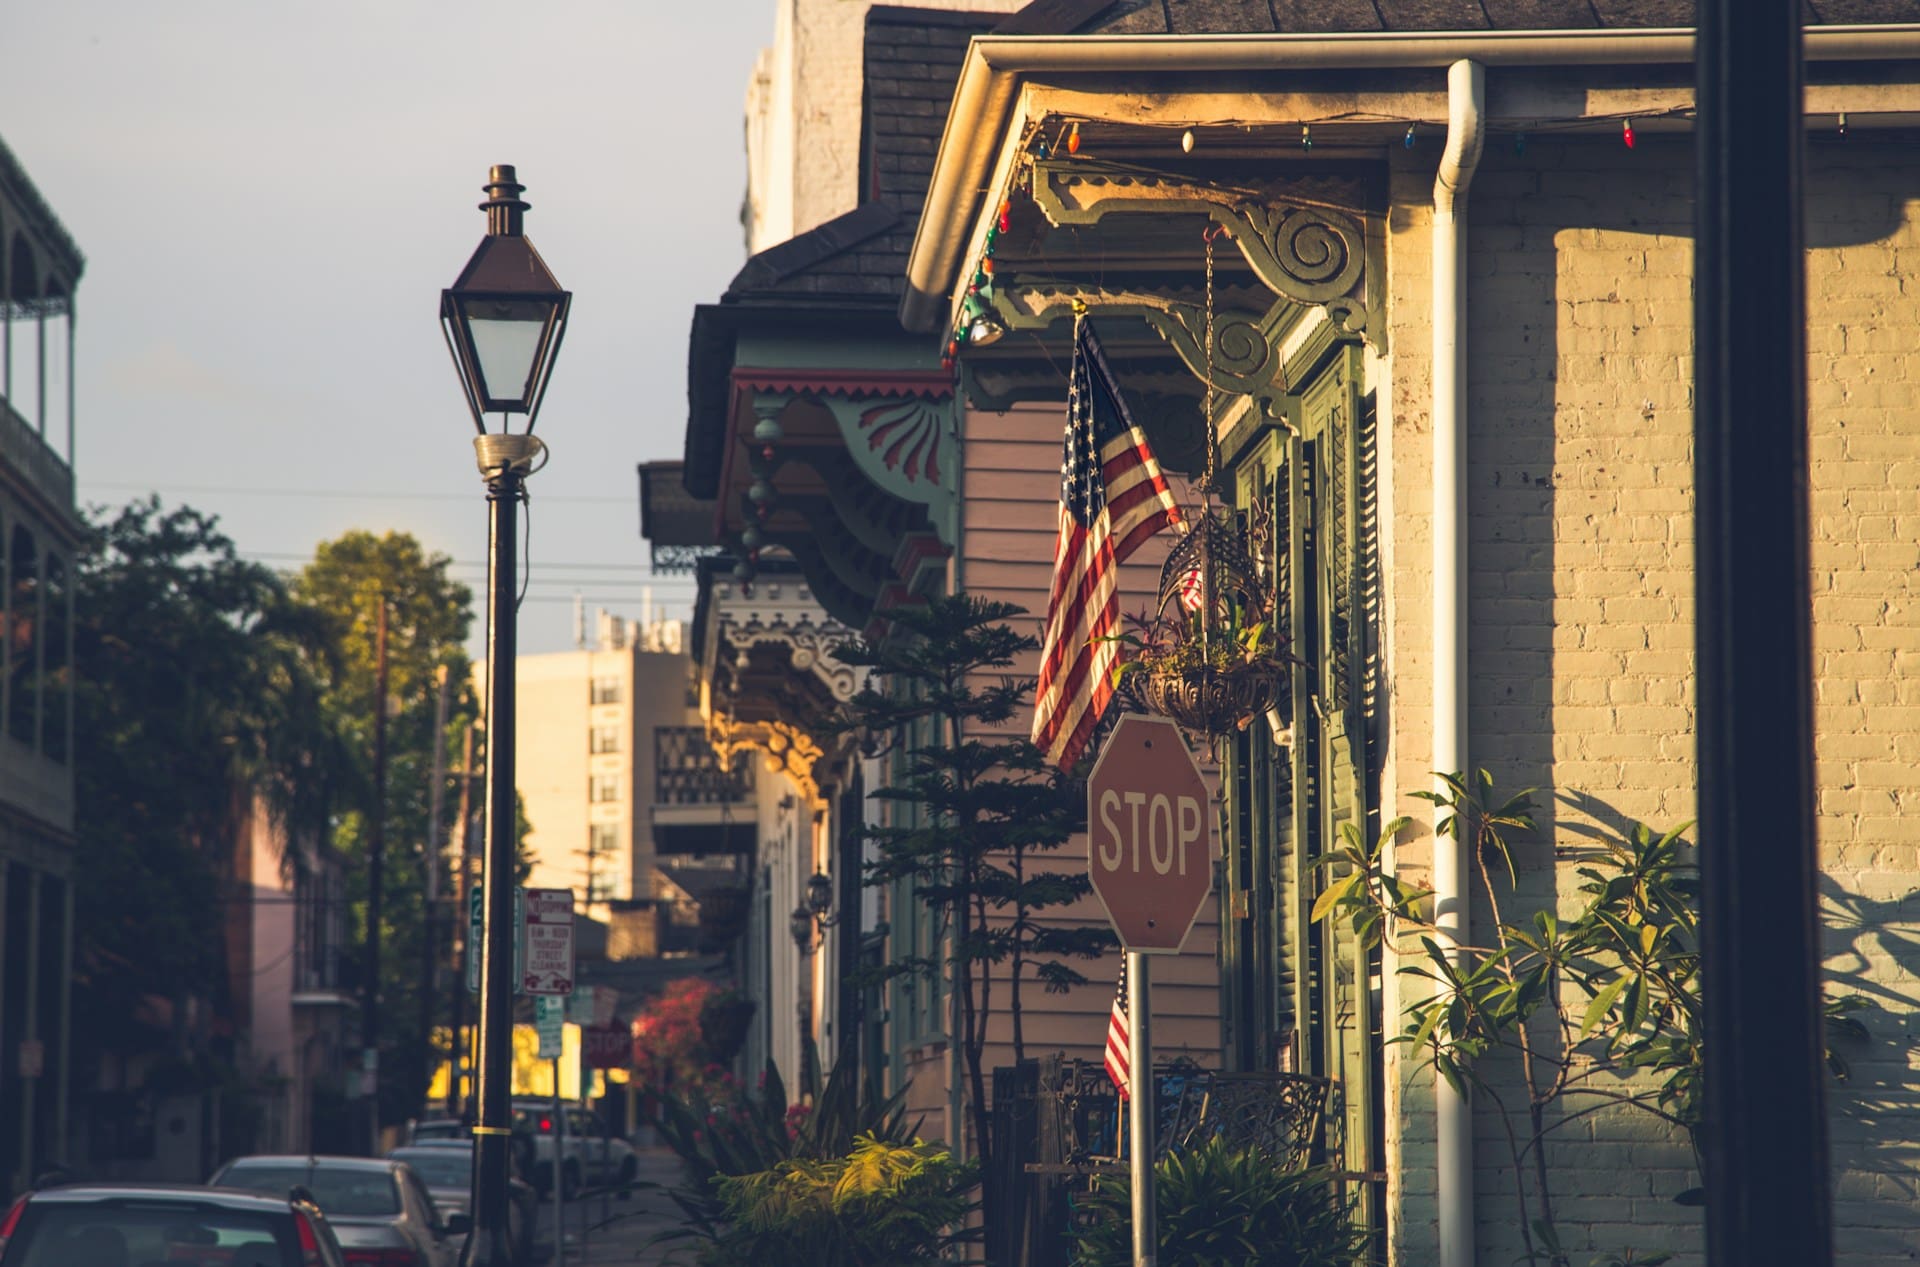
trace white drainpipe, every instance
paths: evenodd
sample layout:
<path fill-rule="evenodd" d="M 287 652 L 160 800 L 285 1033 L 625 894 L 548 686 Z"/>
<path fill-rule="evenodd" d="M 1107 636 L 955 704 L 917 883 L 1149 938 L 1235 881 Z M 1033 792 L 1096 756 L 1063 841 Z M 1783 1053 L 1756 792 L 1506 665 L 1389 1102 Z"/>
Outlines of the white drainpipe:
<path fill-rule="evenodd" d="M 1466 367 L 1466 195 L 1483 148 L 1484 70 L 1473 60 L 1458 60 L 1448 70 L 1449 118 L 1447 140 L 1435 180 L 1433 231 L 1432 499 L 1433 511 L 1433 691 L 1432 758 L 1434 771 L 1468 773 L 1467 662 Z M 1472 1105 L 1469 1099 L 1436 1075 L 1439 1267 L 1474 1267 L 1474 1186 Z M 1468 832 L 1435 838 L 1434 883 L 1438 940 L 1458 966 L 1463 964 L 1461 945 L 1470 943 Z"/>

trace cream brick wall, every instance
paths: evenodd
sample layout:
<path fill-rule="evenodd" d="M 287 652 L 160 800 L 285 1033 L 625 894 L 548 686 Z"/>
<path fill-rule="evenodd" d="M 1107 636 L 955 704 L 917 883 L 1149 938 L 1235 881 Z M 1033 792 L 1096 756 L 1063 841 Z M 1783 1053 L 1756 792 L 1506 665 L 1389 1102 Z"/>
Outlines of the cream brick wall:
<path fill-rule="evenodd" d="M 749 255 L 786 240 L 856 208 L 863 84 L 863 44 L 867 12 L 874 0 L 777 0 L 774 44 L 762 52 L 745 103 L 749 178 L 744 215 Z M 896 7 L 1007 14 L 1023 7 L 1028 0 L 889 0 Z"/>
<path fill-rule="evenodd" d="M 1639 820 L 1668 827 L 1694 815 L 1691 338 L 1691 157 L 1680 142 L 1534 141 L 1522 157 L 1496 138 L 1471 191 L 1469 280 L 1470 759 L 1510 790 L 1534 784 L 1587 799 L 1554 801 L 1541 816 L 1560 852 L 1553 867 L 1540 847 L 1521 879 L 1520 910 L 1578 904 L 1568 854 L 1583 832 Z M 1818 774 L 1831 990 L 1871 996 L 1871 1042 L 1854 1056 L 1854 1081 L 1830 1089 L 1841 1262 L 1874 1265 L 1920 1255 L 1915 1176 L 1915 1079 L 1907 1041 L 1920 956 L 1909 893 L 1920 883 L 1920 693 L 1900 680 L 1920 662 L 1920 431 L 1909 407 L 1917 321 L 1905 288 L 1920 254 L 1909 202 L 1916 169 L 1905 153 L 1860 145 L 1815 152 L 1809 203 L 1810 380 Z M 1433 157 L 1396 155 L 1388 230 L 1390 350 L 1374 364 L 1391 509 L 1381 528 L 1389 582 L 1384 643 L 1392 729 L 1384 795 L 1389 809 L 1429 821 L 1403 794 L 1425 783 L 1430 749 L 1430 196 Z M 1549 1149 L 1563 1234 L 1601 1249 L 1681 1250 L 1680 1262 L 1698 1262 L 1698 1219 L 1668 1197 L 1691 1182 L 1689 1154 L 1642 1118 L 1596 1116 Z M 1431 1078 L 1394 1049 L 1395 1261 L 1431 1262 L 1433 1247 Z M 1484 1105 L 1477 1121 L 1480 1262 L 1510 1262 L 1520 1251 L 1504 1135 Z M 1403 872 L 1423 877 L 1432 851 L 1424 835 L 1398 847 Z M 1403 1002 L 1389 985 L 1390 1018 Z"/>

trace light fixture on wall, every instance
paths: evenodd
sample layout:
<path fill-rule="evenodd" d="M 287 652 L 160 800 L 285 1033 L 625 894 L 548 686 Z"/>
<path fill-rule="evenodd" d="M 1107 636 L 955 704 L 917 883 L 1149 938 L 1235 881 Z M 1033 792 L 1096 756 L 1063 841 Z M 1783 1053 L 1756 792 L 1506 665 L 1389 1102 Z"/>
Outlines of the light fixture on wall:
<path fill-rule="evenodd" d="M 815 927 L 815 917 L 806 905 L 797 905 L 790 916 L 790 932 L 797 950 L 803 956 L 811 953 L 814 947 Z"/>
<path fill-rule="evenodd" d="M 837 917 L 832 915 L 833 883 L 830 877 L 817 871 L 807 880 L 806 906 L 820 928 L 831 927 L 837 923 Z"/>

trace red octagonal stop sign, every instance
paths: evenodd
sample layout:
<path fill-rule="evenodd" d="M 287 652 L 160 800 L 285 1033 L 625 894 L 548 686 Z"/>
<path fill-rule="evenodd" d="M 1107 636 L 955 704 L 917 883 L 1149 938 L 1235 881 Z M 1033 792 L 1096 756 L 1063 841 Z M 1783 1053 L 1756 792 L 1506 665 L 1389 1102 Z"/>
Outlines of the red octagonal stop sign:
<path fill-rule="evenodd" d="M 1168 719 L 1131 714 L 1122 717 L 1098 758 L 1088 782 L 1089 876 L 1125 949 L 1138 953 L 1178 953 L 1212 886 L 1213 826 L 1208 787 L 1176 725 Z"/>

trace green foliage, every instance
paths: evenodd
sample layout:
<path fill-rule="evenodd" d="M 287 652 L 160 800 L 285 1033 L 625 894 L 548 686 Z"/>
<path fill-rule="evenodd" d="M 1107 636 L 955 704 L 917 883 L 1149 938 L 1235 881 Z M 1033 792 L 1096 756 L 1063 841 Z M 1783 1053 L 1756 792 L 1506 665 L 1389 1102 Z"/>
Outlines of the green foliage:
<path fill-rule="evenodd" d="M 1330 1168 L 1284 1172 L 1256 1150 L 1233 1149 L 1216 1139 L 1194 1149 L 1174 1152 L 1156 1162 L 1156 1214 L 1159 1262 L 1187 1267 L 1352 1267 L 1364 1261 L 1369 1235 L 1352 1223 L 1348 1206 L 1339 1199 Z M 1125 1176 L 1099 1176 L 1092 1196 L 1081 1207 L 1073 1267 L 1129 1267 L 1133 1260 L 1130 1188 Z"/>
<path fill-rule="evenodd" d="M 914 1140 L 914 1128 L 907 1125 L 903 1091 L 882 1098 L 872 1083 L 859 1078 L 852 1065 L 838 1065 L 822 1080 L 816 1051 L 810 1042 L 805 1049 L 799 1098 L 790 1102 L 787 1089 L 776 1067 L 769 1062 L 759 1092 L 739 1095 L 703 1084 L 659 1097 L 655 1122 L 663 1141 L 682 1161 L 684 1183 L 669 1194 L 687 1216 L 689 1235 L 715 1235 L 724 1214 L 714 1186 L 715 1180 L 765 1172 L 784 1162 L 798 1159 L 825 1160 L 847 1155 L 862 1136 L 901 1146 Z"/>
<path fill-rule="evenodd" d="M 951 949 L 946 960 L 899 959 L 891 969 L 946 979 L 960 1003 L 961 1031 L 957 1036 L 968 1082 L 978 1154 L 985 1165 L 993 1149 L 982 1065 L 996 973 L 1002 975 L 1016 1061 L 1025 1057 L 1021 989 L 1030 971 L 1051 992 L 1086 980 L 1067 960 L 1097 957 L 1113 944 L 1107 930 L 1059 926 L 1044 919 L 1044 912 L 1076 902 L 1091 889 L 1083 870 L 1036 870 L 1035 858 L 1064 846 L 1077 826 L 1085 804 L 1083 786 L 1052 766 L 1027 738 L 1000 730 L 1025 705 L 1033 679 L 1008 673 L 1016 658 L 1038 649 L 1036 639 L 1007 625 L 1023 608 L 960 594 L 894 612 L 889 635 L 841 644 L 834 653 L 843 663 L 874 669 L 874 680 L 847 704 L 839 729 L 897 742 L 898 773 L 873 796 L 897 807 L 891 824 L 869 830 L 878 852 L 866 878 L 869 884 L 909 883 L 917 899 L 946 921 Z"/>
<path fill-rule="evenodd" d="M 77 565 L 74 638 L 75 684 L 76 873 L 88 878 L 76 888 L 76 978 L 90 1004 L 74 1012 L 74 1040 L 82 1060 L 140 1048 L 149 1031 L 126 1023 L 147 996 L 179 1002 L 193 995 L 223 1005 L 227 986 L 219 889 L 256 793 L 292 836 L 320 831 L 344 759 L 340 738 L 321 706 L 321 684 L 332 665 L 326 629 L 292 599 L 276 573 L 241 559 L 213 517 L 148 498 L 113 511 L 96 510 Z"/>
<path fill-rule="evenodd" d="M 1199 611 L 1178 603 L 1154 616 L 1126 615 L 1121 631 L 1094 640 L 1119 644 L 1122 656 L 1110 670 L 1110 681 L 1116 688 L 1132 674 L 1195 675 L 1207 670 L 1225 672 L 1260 663 L 1282 663 L 1291 659 L 1282 646 L 1276 627 L 1247 608 L 1237 597 L 1223 595 L 1210 626 L 1204 624 Z"/>
<path fill-rule="evenodd" d="M 708 1098 L 731 1093 L 734 1081 L 727 1068 L 744 1036 L 746 1020 L 752 1016 L 751 1001 L 705 977 L 685 977 L 670 982 L 644 1006 L 634 1021 L 634 1078 L 639 1086 L 658 1092 L 671 1091 L 683 1097 L 697 1093 Z M 730 1024 L 740 1002 L 747 1006 L 737 1026 Z M 714 1026 L 728 1024 L 729 1033 L 717 1036 Z M 725 1050 L 716 1049 L 716 1036 L 732 1046 Z"/>
<path fill-rule="evenodd" d="M 947 1150 L 915 1140 L 903 1143 L 861 1135 L 844 1155 L 825 1158 L 793 1158 L 756 1173 L 716 1181 L 726 1226 L 700 1253 L 703 1267 L 888 1267 L 892 1264 L 936 1261 L 949 1241 L 947 1230 L 961 1221 L 969 1206 L 964 1194 L 976 1181 L 971 1167 L 955 1160 Z"/>
<path fill-rule="evenodd" d="M 1415 939 L 1404 973 L 1430 981 L 1432 990 L 1407 1007 L 1398 1041 L 1412 1045 L 1457 1090 L 1475 1088 L 1505 1121 L 1527 1256 L 1560 1267 L 1572 1261 L 1555 1225 L 1546 1143 L 1550 1135 L 1601 1110 L 1649 1113 L 1692 1139 L 1702 1120 L 1702 1038 L 1697 877 L 1684 836 L 1691 822 L 1661 832 L 1636 822 L 1619 834 L 1597 836 L 1575 859 L 1580 907 L 1568 918 L 1544 909 L 1512 922 L 1501 915 L 1517 884 L 1516 844 L 1535 830 L 1533 788 L 1496 802 L 1492 779 L 1482 770 L 1472 788 L 1459 774 L 1442 776 L 1447 791 L 1414 793 L 1439 807 L 1438 834 L 1468 839 L 1478 888 L 1473 899 L 1492 913 L 1493 944 L 1450 956 L 1437 940 L 1426 904 L 1431 892 L 1402 885 L 1386 872 L 1385 847 L 1410 820 L 1390 822 L 1370 849 L 1350 828 L 1340 850 L 1320 861 L 1333 872 L 1311 912 L 1311 920 L 1345 919 L 1371 943 L 1405 932 Z M 1849 1014 L 1865 1004 L 1854 996 L 1828 1002 L 1829 1066 L 1841 1077 L 1847 1067 L 1831 1043 L 1865 1032 Z M 1518 1057 L 1525 1103 L 1514 1102 L 1510 1086 L 1480 1077 L 1486 1057 L 1501 1050 Z M 1635 1257 L 1629 1254 L 1596 1262 L 1654 1264 L 1667 1256 Z"/>
<path fill-rule="evenodd" d="M 323 543 L 292 582 L 292 593 L 328 631 L 337 653 L 322 681 L 324 707 L 333 725 L 347 738 L 350 757 L 338 786 L 332 843 L 347 858 L 348 898 L 356 925 L 349 934 L 355 950 L 365 945 L 369 843 L 374 813 L 374 722 L 379 709 L 386 712 L 387 771 L 384 822 L 380 1045 L 398 1058 L 383 1061 L 380 1116 L 389 1123 L 416 1111 L 430 1074 L 428 1042 L 422 1032 L 421 965 L 426 952 L 425 888 L 427 865 L 439 867 L 438 888 L 443 895 L 453 893 L 453 876 L 442 855 L 459 833 L 455 821 L 462 740 L 480 714 L 464 644 L 471 625 L 471 592 L 450 576 L 451 559 L 425 550 L 409 533 L 353 531 Z M 439 849 L 426 854 L 439 681 L 443 674 L 450 685 Z M 387 615 L 387 676 L 385 700 L 376 700 L 378 616 L 383 604 Z M 444 956 L 452 938 L 443 917 L 432 930 L 436 955 Z M 475 766 L 485 757 L 476 735 Z M 523 815 L 517 829 L 523 842 L 527 831 Z"/>

